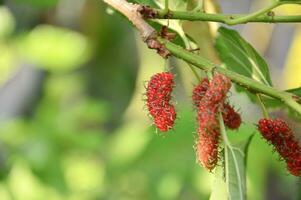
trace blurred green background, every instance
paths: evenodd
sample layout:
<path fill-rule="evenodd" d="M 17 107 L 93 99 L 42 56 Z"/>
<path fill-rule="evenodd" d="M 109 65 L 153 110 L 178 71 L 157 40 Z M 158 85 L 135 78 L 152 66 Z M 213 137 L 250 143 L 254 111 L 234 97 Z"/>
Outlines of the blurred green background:
<path fill-rule="evenodd" d="M 195 117 L 190 101 L 191 88 L 196 81 L 186 65 L 175 60 L 171 60 L 172 69 L 177 75 L 177 87 L 174 99 L 179 115 L 175 128 L 167 134 L 156 134 L 144 106 L 143 96 L 145 82 L 152 74 L 164 70 L 165 61 L 154 52 L 146 48 L 128 21 L 105 6 L 104 2 L 97 0 L 0 0 L 0 7 L 0 196 L 0 200 L 92 200 L 103 199 L 110 200 L 179 199 L 192 200 L 209 198 L 214 176 L 197 165 L 193 148 L 195 133 Z M 271 25 L 253 24 L 236 27 L 269 62 L 275 84 L 281 89 L 301 86 L 301 57 L 301 25 Z M 301 199 L 301 182 L 286 172 L 285 165 L 266 143 L 256 133 L 249 150 L 247 174 L 248 196 L 250 200 L 272 199 Z M 259 109 L 244 96 L 233 91 L 231 100 L 241 111 L 245 122 L 239 131 L 228 133 L 235 140 L 245 139 L 256 130 L 254 124 L 260 117 Z M 220 1 L 223 11 L 231 13 L 248 12 L 261 6 L 262 1 L 226 1 Z M 301 9 L 297 6 L 291 7 L 279 8 L 278 13 L 300 13 Z M 284 116 L 281 111 L 274 111 L 273 115 Z M 299 123 L 294 123 L 297 131 Z"/>

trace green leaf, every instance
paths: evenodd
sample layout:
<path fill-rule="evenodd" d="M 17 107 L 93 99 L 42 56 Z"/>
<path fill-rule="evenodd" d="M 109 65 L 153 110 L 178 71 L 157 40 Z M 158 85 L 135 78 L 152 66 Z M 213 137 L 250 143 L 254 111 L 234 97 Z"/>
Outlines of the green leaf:
<path fill-rule="evenodd" d="M 221 130 L 225 146 L 224 151 L 224 160 L 223 164 L 224 168 L 224 177 L 226 184 L 225 186 L 226 188 L 228 199 L 233 200 L 246 200 L 246 169 L 247 151 L 251 140 L 254 134 L 253 134 L 248 138 L 242 142 L 237 144 L 231 144 L 228 138 L 221 114 L 220 113 L 219 118 Z"/>
<path fill-rule="evenodd" d="M 287 90 L 286 91 L 295 95 L 301 98 L 301 87 L 296 88 Z"/>
<path fill-rule="evenodd" d="M 248 139 L 241 143 L 236 145 L 226 146 L 223 152 L 224 154 L 223 167 L 218 167 L 215 172 L 215 179 L 213 184 L 212 191 L 210 198 L 210 200 L 225 200 L 229 199 L 232 200 L 246 200 L 246 167 L 247 153 L 248 147 L 252 138 L 254 134 L 252 134 Z"/>
<path fill-rule="evenodd" d="M 228 189 L 229 197 L 230 200 L 235 200 L 237 199 L 242 200 L 246 199 L 246 167 L 247 153 L 248 147 L 253 136 L 252 134 L 247 140 L 239 144 L 235 145 L 227 146 L 225 149 L 225 168 L 226 184 Z"/>
<path fill-rule="evenodd" d="M 294 4 L 301 4 L 300 0 L 276 0 L 276 1 L 289 4 L 291 3 Z"/>
<path fill-rule="evenodd" d="M 242 38 L 237 31 L 225 28 L 226 27 L 220 27 L 218 31 L 219 34 L 216 40 L 216 47 L 220 57 L 225 64 L 227 68 L 245 76 L 250 77 L 266 85 L 272 86 L 272 82 L 270 76 L 269 70 L 266 62 L 249 43 Z"/>

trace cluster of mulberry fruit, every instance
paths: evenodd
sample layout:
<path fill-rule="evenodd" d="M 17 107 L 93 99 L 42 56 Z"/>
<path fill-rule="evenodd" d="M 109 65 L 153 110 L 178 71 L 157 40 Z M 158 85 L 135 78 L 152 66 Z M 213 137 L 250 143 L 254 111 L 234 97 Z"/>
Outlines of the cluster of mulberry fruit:
<path fill-rule="evenodd" d="M 231 87 L 231 83 L 230 79 L 223 75 L 215 73 L 212 79 L 204 78 L 199 84 L 194 87 L 192 94 L 192 101 L 197 113 L 197 121 L 198 125 L 197 134 L 197 141 L 195 145 L 197 161 L 204 167 L 211 171 L 217 164 L 219 151 L 220 129 L 218 117 L 218 112 L 221 112 L 224 123 L 229 129 L 238 129 L 241 124 L 241 116 L 227 101 L 227 94 Z M 171 100 L 173 88 L 175 87 L 174 76 L 171 72 L 164 72 L 153 75 L 146 86 L 146 105 L 155 125 L 160 131 L 165 132 L 173 128 L 177 116 L 175 108 Z M 291 129 L 289 127 L 286 122 L 280 119 L 261 119 L 258 123 L 258 129 L 264 138 L 269 142 L 285 161 L 289 172 L 296 176 L 301 176 L 301 148 Z"/>
<path fill-rule="evenodd" d="M 221 108 L 225 123 L 229 128 L 234 129 L 239 128 L 241 121 L 240 115 L 227 103 L 225 101 L 226 96 L 231 86 L 231 81 L 226 77 L 217 73 L 210 82 L 207 78 L 204 79 L 194 88 L 192 97 L 194 106 L 197 108 L 197 116 L 199 128 L 198 129 L 198 140 L 196 146 L 197 160 L 207 169 L 212 170 L 216 165 L 218 158 L 218 148 L 220 133 L 218 120 L 217 118 L 217 114 L 220 108 Z M 169 72 L 164 72 L 153 75 L 147 85 L 146 92 L 146 105 L 156 127 L 163 132 L 170 130 L 173 126 L 176 118 L 176 112 L 174 107 L 171 103 L 171 94 L 175 84 L 173 78 L 175 77 Z"/>
<path fill-rule="evenodd" d="M 285 161 L 287 165 L 288 170 L 292 175 L 299 176 L 301 175 L 301 148 L 291 129 L 286 122 L 280 119 L 261 119 L 258 123 L 258 128 L 263 137 L 271 144 L 272 144 L 274 148 Z"/>
<path fill-rule="evenodd" d="M 225 101 L 228 92 L 231 86 L 231 81 L 226 76 L 219 74 L 215 74 L 211 81 L 207 79 L 203 79 L 200 84 L 195 87 L 193 91 L 193 97 L 192 95 L 193 102 L 197 109 L 198 133 L 197 131 L 198 139 L 196 145 L 196 149 L 197 159 L 200 164 L 207 169 L 210 170 L 214 169 L 218 161 L 218 150 L 219 146 L 220 130 L 218 118 L 218 112 L 222 111 L 223 114 L 226 111 L 222 108 L 226 104 Z M 229 117 L 227 113 L 223 117 Z M 224 119 L 225 122 L 230 120 Z M 236 112 L 233 113 L 237 114 Z"/>

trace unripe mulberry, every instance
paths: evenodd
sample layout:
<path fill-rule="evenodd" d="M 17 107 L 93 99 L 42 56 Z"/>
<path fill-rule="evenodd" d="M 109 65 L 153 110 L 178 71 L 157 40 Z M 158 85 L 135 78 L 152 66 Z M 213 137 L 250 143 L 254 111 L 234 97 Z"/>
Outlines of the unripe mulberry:
<path fill-rule="evenodd" d="M 199 163 L 209 170 L 212 170 L 216 165 L 218 158 L 218 146 L 220 134 L 220 130 L 217 115 L 220 105 L 222 105 L 231 86 L 231 81 L 226 77 L 222 75 L 218 74 L 213 77 L 211 82 L 209 83 L 209 87 L 206 92 L 203 98 L 200 99 L 198 107 L 197 117 L 199 125 L 198 134 L 199 139 L 197 142 L 196 152 Z"/>
<path fill-rule="evenodd" d="M 274 148 L 285 161 L 286 161 L 288 170 L 292 175 L 299 176 L 301 175 L 301 148 L 299 144 L 292 131 L 286 122 L 281 119 L 261 119 L 258 123 L 258 129 L 262 135 L 268 142 L 274 146 Z"/>
<path fill-rule="evenodd" d="M 147 85 L 146 92 L 146 104 L 149 112 L 153 119 L 154 123 L 157 128 L 163 132 L 170 130 L 173 126 L 176 118 L 176 112 L 174 106 L 170 102 L 171 98 L 171 94 L 174 86 L 174 74 L 167 72 L 164 72 L 153 75 Z"/>

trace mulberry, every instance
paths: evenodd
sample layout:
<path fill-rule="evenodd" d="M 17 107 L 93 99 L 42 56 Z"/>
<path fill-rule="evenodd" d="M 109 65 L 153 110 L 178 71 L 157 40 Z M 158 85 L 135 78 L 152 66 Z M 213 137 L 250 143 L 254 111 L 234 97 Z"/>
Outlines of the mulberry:
<path fill-rule="evenodd" d="M 241 118 L 240 114 L 235 111 L 232 106 L 227 103 L 224 103 L 223 107 L 222 112 L 223 119 L 226 126 L 231 129 L 238 129 L 240 127 L 241 123 Z"/>
<path fill-rule="evenodd" d="M 262 135 L 268 142 L 274 146 L 274 148 L 279 154 L 286 162 L 288 170 L 292 175 L 299 176 L 301 175 L 301 148 L 292 131 L 286 122 L 281 119 L 261 119 L 258 123 L 258 129 Z"/>
<path fill-rule="evenodd" d="M 201 100 L 204 96 L 209 87 L 209 80 L 206 78 L 204 78 L 198 85 L 194 87 L 192 94 L 192 98 L 194 106 L 195 106 L 197 109 Z"/>
<path fill-rule="evenodd" d="M 168 72 L 164 72 L 153 75 L 149 81 L 146 90 L 146 103 L 148 110 L 154 121 L 156 127 L 163 132 L 170 130 L 173 126 L 176 118 L 176 112 L 174 106 L 170 103 L 171 95 L 174 85 L 174 74 Z"/>
<path fill-rule="evenodd" d="M 198 132 L 199 138 L 196 145 L 196 149 L 197 159 L 203 167 L 204 166 L 206 169 L 210 170 L 214 169 L 217 163 L 218 159 L 218 147 L 219 139 L 218 141 L 219 135 L 219 133 L 216 129 L 215 131 L 211 131 L 211 134 L 207 134 L 204 130 L 200 129 Z"/>
<path fill-rule="evenodd" d="M 197 143 L 196 152 L 199 163 L 209 170 L 211 170 L 215 167 L 218 160 L 218 146 L 220 134 L 219 123 L 217 117 L 217 113 L 219 108 L 223 103 L 227 93 L 231 86 L 231 81 L 226 77 L 217 73 L 209 84 L 208 90 L 207 88 L 205 95 L 201 98 L 199 102 L 198 107 L 197 117 L 199 125 L 198 133 L 199 139 Z"/>
<path fill-rule="evenodd" d="M 232 106 L 227 103 L 223 103 L 222 113 L 225 125 L 229 128 L 232 129 L 237 129 L 240 127 L 241 123 L 241 118 L 240 114 L 235 111 Z M 197 109 L 201 100 L 204 96 L 209 87 L 209 80 L 206 78 L 205 78 L 195 87 L 194 87 L 192 96 L 193 104 Z"/>

